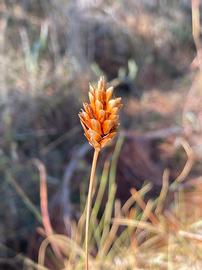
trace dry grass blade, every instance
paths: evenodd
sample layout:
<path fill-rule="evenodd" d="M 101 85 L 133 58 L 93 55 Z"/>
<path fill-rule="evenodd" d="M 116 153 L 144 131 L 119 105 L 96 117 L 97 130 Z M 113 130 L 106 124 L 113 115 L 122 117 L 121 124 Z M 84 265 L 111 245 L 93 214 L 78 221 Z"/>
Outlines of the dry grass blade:
<path fill-rule="evenodd" d="M 188 142 L 188 141 L 182 138 L 180 139 L 180 143 L 185 151 L 187 155 L 187 161 L 182 171 L 175 181 L 178 183 L 183 181 L 188 175 L 191 170 L 194 163 L 194 155 L 193 151 Z"/>
<path fill-rule="evenodd" d="M 125 226 L 130 226 L 146 230 L 146 231 L 156 233 L 162 233 L 163 231 L 159 228 L 152 225 L 148 222 L 141 221 L 137 220 L 125 219 L 124 218 L 120 219 L 115 218 L 114 220 L 113 218 L 113 223 Z"/>
<path fill-rule="evenodd" d="M 105 241 L 102 248 L 102 256 L 107 254 L 114 241 L 116 237 L 116 234 L 118 230 L 119 226 L 118 224 L 113 223 L 108 235 L 108 236 Z M 121 202 L 117 201 L 115 203 L 115 217 L 118 218 L 121 216 L 121 208 L 120 203 Z"/>
<path fill-rule="evenodd" d="M 200 234 L 193 233 L 180 230 L 178 233 L 179 233 L 179 235 L 183 237 L 188 239 L 197 241 L 201 243 L 202 243 L 202 235 Z"/>
<path fill-rule="evenodd" d="M 136 202 L 136 198 L 135 196 L 131 196 L 124 204 L 122 208 L 122 212 L 125 214 L 128 213 L 129 210 L 132 205 Z M 141 197 L 142 194 L 146 194 L 151 188 L 151 184 L 149 182 L 148 184 L 144 186 L 138 191 Z"/>
<path fill-rule="evenodd" d="M 146 206 L 145 202 L 144 201 L 141 197 L 138 191 L 134 188 L 132 188 L 131 191 L 131 193 L 135 200 L 143 211 L 145 210 Z M 148 217 L 152 223 L 154 225 L 159 223 L 157 218 L 152 212 L 148 215 L 150 216 Z"/>
<path fill-rule="evenodd" d="M 141 216 L 140 222 L 144 222 L 148 220 L 151 215 L 153 206 L 153 202 L 150 200 L 149 200 L 146 205 L 144 210 Z M 135 233 L 135 235 L 138 235 L 139 231 L 139 230 L 138 226 L 137 229 Z M 157 226 L 157 223 L 156 224 Z"/>
<path fill-rule="evenodd" d="M 197 51 L 197 56 L 192 63 L 192 66 L 194 62 L 197 62 L 197 66 L 200 68 L 202 67 L 201 62 L 201 48 L 200 35 L 201 31 L 200 22 L 200 0 L 193 0 L 191 1 L 192 5 L 192 33 L 194 41 Z"/>
<path fill-rule="evenodd" d="M 160 194 L 158 198 L 157 205 L 155 211 L 155 213 L 157 216 L 162 212 L 164 204 L 166 197 L 169 187 L 169 170 L 166 169 L 163 173 L 162 182 L 162 188 Z"/>
<path fill-rule="evenodd" d="M 77 254 L 79 257 L 84 258 L 84 254 L 85 255 L 82 249 L 71 239 L 63 235 L 54 234 L 49 236 L 45 239 L 43 241 L 40 247 L 39 252 L 38 261 L 39 265 L 44 265 L 45 260 L 45 256 L 46 250 L 49 244 L 50 244 L 53 242 L 61 249 L 64 255 L 68 258 L 73 250 L 74 250 L 75 254 Z"/>

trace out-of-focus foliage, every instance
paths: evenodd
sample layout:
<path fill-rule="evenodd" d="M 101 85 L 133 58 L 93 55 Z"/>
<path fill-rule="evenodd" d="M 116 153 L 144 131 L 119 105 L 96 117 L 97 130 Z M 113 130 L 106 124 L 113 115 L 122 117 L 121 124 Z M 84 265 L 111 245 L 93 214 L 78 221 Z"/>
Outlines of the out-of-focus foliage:
<path fill-rule="evenodd" d="M 121 129 L 142 133 L 172 127 L 185 125 L 192 146 L 198 157 L 202 154 L 199 146 L 201 127 L 201 115 L 198 89 L 200 74 L 195 80 L 195 86 L 190 89 L 195 71 L 190 65 L 196 54 L 192 36 L 191 9 L 190 1 L 182 0 L 140 0 L 136 1 L 80 0 L 12 0 L 4 0 L 0 5 L 0 159 L 0 173 L 1 177 L 0 192 L 1 199 L 0 212 L 0 243 L 11 250 L 1 248 L 0 257 L 7 258 L 21 252 L 35 259 L 42 237 L 35 233 L 37 226 L 41 225 L 39 186 L 39 173 L 35 159 L 41 160 L 47 169 L 47 183 L 49 195 L 49 207 L 54 229 L 59 233 L 67 233 L 68 229 L 64 227 L 64 220 L 71 218 L 77 221 L 81 213 L 80 204 L 84 205 L 89 169 L 89 157 L 91 153 L 84 155 L 86 150 L 77 114 L 87 92 L 89 81 L 96 81 L 101 74 L 114 86 L 117 94 L 123 97 L 124 106 L 121 118 Z M 150 140 L 150 133 L 146 137 L 126 140 L 117 170 L 117 195 L 122 202 L 129 197 L 131 185 L 140 188 L 145 180 L 151 181 L 156 188 L 152 194 L 156 195 L 160 192 L 162 171 L 168 166 L 171 171 L 171 180 L 175 179 L 183 167 L 186 158 L 183 150 L 174 148 L 175 135 L 163 136 L 156 135 Z M 198 158 L 191 177 L 200 175 L 200 162 Z M 103 161 L 111 150 L 107 150 L 103 155 Z M 158 254 L 159 261 L 166 254 Z M 4 263 L 8 267 L 10 261 Z M 63 202 L 69 202 L 68 207 Z M 118 266 L 121 261 L 117 259 Z"/>

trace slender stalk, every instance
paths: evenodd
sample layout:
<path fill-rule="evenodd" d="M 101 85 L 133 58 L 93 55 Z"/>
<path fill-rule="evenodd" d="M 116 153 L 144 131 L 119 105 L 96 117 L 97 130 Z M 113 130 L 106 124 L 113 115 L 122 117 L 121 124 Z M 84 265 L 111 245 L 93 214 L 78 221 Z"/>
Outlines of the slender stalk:
<path fill-rule="evenodd" d="M 47 237 L 48 237 L 54 234 L 50 220 L 48 208 L 48 201 L 47 182 L 47 176 L 46 169 L 43 163 L 39 160 L 35 160 L 35 164 L 36 164 L 39 170 L 40 178 L 40 200 L 41 212 L 42 220 L 45 232 Z M 55 243 L 54 241 L 50 241 L 52 248 L 55 254 L 58 258 L 63 259 L 62 255 L 59 248 Z"/>
<path fill-rule="evenodd" d="M 85 236 L 85 270 L 88 270 L 88 249 L 89 227 L 90 215 L 92 200 L 92 193 L 95 176 L 95 174 L 97 162 L 98 157 L 100 149 L 95 149 L 93 159 L 91 170 L 89 186 L 88 193 L 87 204 L 86 215 L 86 219 Z"/>

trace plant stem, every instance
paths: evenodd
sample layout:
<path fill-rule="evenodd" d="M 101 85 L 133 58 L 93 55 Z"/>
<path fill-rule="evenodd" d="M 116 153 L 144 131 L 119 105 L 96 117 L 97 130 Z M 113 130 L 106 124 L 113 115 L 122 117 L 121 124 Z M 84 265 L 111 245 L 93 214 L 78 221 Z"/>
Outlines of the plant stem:
<path fill-rule="evenodd" d="M 91 170 L 89 186 L 88 193 L 87 204 L 86 215 L 86 219 L 85 236 L 85 270 L 88 270 L 88 249 L 89 227 L 90 215 L 92 200 L 92 193 L 94 181 L 96 168 L 97 161 L 100 149 L 95 149 L 93 159 Z"/>

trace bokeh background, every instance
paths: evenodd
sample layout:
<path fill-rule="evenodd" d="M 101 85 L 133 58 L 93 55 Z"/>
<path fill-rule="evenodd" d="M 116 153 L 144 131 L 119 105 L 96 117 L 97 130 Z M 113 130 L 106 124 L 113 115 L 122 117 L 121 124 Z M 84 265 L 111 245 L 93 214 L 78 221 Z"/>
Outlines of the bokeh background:
<path fill-rule="evenodd" d="M 40 175 L 46 168 L 49 208 L 51 221 L 54 229 L 59 233 L 68 234 L 68 221 L 79 219 L 87 191 L 92 151 L 85 140 L 78 118 L 78 113 L 87 96 L 89 82 L 95 83 L 102 74 L 115 88 L 115 95 L 122 97 L 124 106 L 122 110 L 120 131 L 125 137 L 117 171 L 117 198 L 123 203 L 130 197 L 130 187 L 141 188 L 144 181 L 151 181 L 153 188 L 148 196 L 154 198 L 161 191 L 162 175 L 165 168 L 170 168 L 170 183 L 181 173 L 191 148 L 196 161 L 195 165 L 191 162 L 192 171 L 185 171 L 184 179 L 194 180 L 201 175 L 201 132 L 202 118 L 200 58 L 200 27 L 197 20 L 200 9 L 197 5 L 198 1 L 174 0 L 130 0 L 124 1 L 92 0 L 4 0 L 0 4 L 0 177 L 0 269 L 22 269 L 15 264 L 22 259 L 16 254 L 22 254 L 35 260 L 41 237 L 36 233 L 40 223 Z M 114 148 L 114 143 L 101 154 L 98 172 L 100 172 L 106 158 L 110 156 Z"/>

